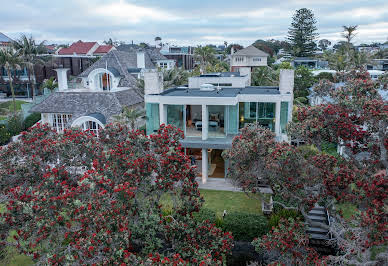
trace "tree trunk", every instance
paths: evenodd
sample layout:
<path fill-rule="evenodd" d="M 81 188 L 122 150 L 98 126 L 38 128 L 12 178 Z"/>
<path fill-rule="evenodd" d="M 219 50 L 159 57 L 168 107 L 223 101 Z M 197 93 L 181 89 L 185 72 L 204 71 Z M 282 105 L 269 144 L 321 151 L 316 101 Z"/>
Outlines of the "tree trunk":
<path fill-rule="evenodd" d="M 35 88 L 36 77 L 35 76 L 34 66 L 32 63 L 32 68 L 33 82 L 31 83 L 32 87 L 33 94 L 32 92 L 33 99 L 34 101 L 35 96 L 34 92 Z"/>
<path fill-rule="evenodd" d="M 30 84 L 32 89 L 31 98 L 34 99 L 34 86 L 32 85 L 31 78 L 31 70 L 28 66 L 28 78 L 29 84 Z"/>
<path fill-rule="evenodd" d="M 12 77 L 11 72 L 9 68 L 7 68 L 7 72 L 9 80 L 10 86 L 13 102 L 13 115 L 16 116 L 16 105 L 15 94 L 13 86 Z"/>

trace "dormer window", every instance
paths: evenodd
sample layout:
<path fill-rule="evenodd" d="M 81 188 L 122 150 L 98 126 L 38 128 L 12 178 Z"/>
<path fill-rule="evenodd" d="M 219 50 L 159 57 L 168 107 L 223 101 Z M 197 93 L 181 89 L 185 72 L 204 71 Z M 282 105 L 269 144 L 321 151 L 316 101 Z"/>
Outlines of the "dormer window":
<path fill-rule="evenodd" d="M 99 89 L 103 90 L 107 90 L 109 91 L 112 87 L 112 78 L 110 74 L 106 73 L 100 73 L 98 74 L 97 75 L 97 85 Z"/>
<path fill-rule="evenodd" d="M 261 57 L 253 57 L 253 61 L 256 62 L 261 62 Z"/>

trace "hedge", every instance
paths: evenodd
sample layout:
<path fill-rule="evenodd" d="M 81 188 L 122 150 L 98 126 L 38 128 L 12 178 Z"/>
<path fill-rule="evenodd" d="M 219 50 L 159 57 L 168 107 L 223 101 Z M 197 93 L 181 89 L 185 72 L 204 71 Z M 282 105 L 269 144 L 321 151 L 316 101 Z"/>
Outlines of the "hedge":
<path fill-rule="evenodd" d="M 268 226 L 266 217 L 262 215 L 257 214 L 241 213 L 228 213 L 224 218 L 222 224 L 222 230 L 232 232 L 233 236 L 236 241 L 252 241 L 254 238 L 262 236 L 268 232 Z"/>
<path fill-rule="evenodd" d="M 24 121 L 24 128 L 27 129 L 31 127 L 41 119 L 41 114 L 39 113 L 33 113 L 26 117 L 26 119 Z"/>

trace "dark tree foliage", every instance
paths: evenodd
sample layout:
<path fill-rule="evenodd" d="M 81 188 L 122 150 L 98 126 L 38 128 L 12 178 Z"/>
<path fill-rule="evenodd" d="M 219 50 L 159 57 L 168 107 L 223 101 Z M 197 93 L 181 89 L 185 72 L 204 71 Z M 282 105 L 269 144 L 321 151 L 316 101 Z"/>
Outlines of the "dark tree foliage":
<path fill-rule="evenodd" d="M 314 42 L 318 36 L 316 24 L 316 20 L 312 11 L 312 10 L 306 8 L 302 8 L 297 10 L 293 17 L 293 20 L 289 29 L 287 38 L 291 45 L 290 53 L 294 56 L 299 57 L 312 56 L 316 48 L 316 43 Z"/>

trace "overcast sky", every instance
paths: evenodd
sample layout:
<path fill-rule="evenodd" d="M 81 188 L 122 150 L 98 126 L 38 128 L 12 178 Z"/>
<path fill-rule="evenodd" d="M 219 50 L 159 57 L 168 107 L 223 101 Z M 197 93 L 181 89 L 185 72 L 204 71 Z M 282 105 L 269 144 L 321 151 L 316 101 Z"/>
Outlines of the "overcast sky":
<path fill-rule="evenodd" d="M 130 42 L 145 42 L 153 44 L 154 37 L 160 36 L 164 42 L 180 45 L 221 44 L 225 41 L 247 45 L 258 39 L 285 39 L 294 11 L 304 7 L 312 9 L 315 15 L 320 39 L 325 38 L 335 42 L 339 40 L 342 25 L 359 25 L 358 35 L 354 42 L 361 43 L 384 42 L 388 40 L 388 0 L 366 0 L 362 1 L 352 0 L 297 0 L 281 1 L 241 0 L 237 1 L 221 0 L 81 0 L 0 0 L 0 31 L 12 38 L 18 37 L 20 33 L 32 34 L 37 40 L 46 40 L 50 43 L 70 43 L 77 40 L 92 41 L 101 41 L 109 39 Z"/>

